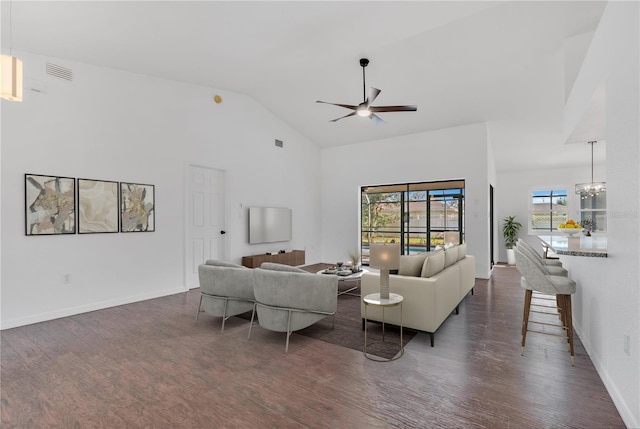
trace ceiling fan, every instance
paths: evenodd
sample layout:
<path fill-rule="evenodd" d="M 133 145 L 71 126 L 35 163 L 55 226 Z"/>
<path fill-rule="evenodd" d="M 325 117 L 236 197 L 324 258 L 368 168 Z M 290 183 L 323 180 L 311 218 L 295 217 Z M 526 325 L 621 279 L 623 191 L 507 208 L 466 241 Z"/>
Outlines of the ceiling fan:
<path fill-rule="evenodd" d="M 364 101 L 358 105 L 351 105 L 326 102 L 318 100 L 317 103 L 329 104 L 353 110 L 354 111 L 344 116 L 330 121 L 332 123 L 344 118 L 356 115 L 364 117 L 368 117 L 377 124 L 383 124 L 386 122 L 375 113 L 388 112 L 417 111 L 417 106 L 413 105 L 387 106 L 372 106 L 372 104 L 379 94 L 380 94 L 381 90 L 373 87 L 370 88 L 368 98 L 366 95 L 366 90 L 365 69 L 370 62 L 366 57 L 359 60 L 363 71 L 363 97 Z"/>

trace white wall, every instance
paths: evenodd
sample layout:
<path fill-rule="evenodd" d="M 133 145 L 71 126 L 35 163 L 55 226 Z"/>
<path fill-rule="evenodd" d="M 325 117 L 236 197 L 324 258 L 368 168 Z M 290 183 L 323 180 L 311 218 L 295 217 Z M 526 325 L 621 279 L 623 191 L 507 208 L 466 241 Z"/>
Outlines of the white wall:
<path fill-rule="evenodd" d="M 466 240 L 468 252 L 476 257 L 476 277 L 489 278 L 489 241 L 488 168 L 487 163 L 488 149 L 486 124 L 482 123 L 394 138 L 326 149 L 322 149 L 322 258 L 326 261 L 346 260 L 349 249 L 358 249 L 360 186 L 455 179 L 465 179 L 466 210 L 465 215 Z"/>
<path fill-rule="evenodd" d="M 579 219 L 579 197 L 575 195 L 575 184 L 590 180 L 590 165 L 582 167 L 550 168 L 539 168 L 534 170 L 502 171 L 498 173 L 497 185 L 494 192 L 495 202 L 495 216 L 498 221 L 498 257 L 497 261 L 506 262 L 506 249 L 502 233 L 503 219 L 509 216 L 516 216 L 516 220 L 523 225 L 518 237 L 539 248 L 540 242 L 530 227 L 529 209 L 531 200 L 530 195 L 533 190 L 558 189 L 566 189 L 568 193 L 568 204 L 567 208 L 569 218 Z M 606 181 L 605 165 L 594 165 L 594 176 L 599 181 Z M 588 152 L 589 148 L 586 143 L 582 149 Z"/>
<path fill-rule="evenodd" d="M 640 243 L 640 125 L 639 53 L 640 49 L 639 18 L 640 8 L 638 2 L 629 3 L 609 2 L 596 36 L 607 40 L 608 50 L 588 53 L 607 61 L 606 98 L 607 181 L 608 231 L 608 267 L 604 283 L 585 280 L 584 307 L 577 309 L 587 315 L 593 314 L 594 309 L 602 309 L 601 318 L 595 318 L 594 323 L 580 323 L 581 337 L 585 337 L 589 353 L 628 427 L 640 427 Z M 631 352 L 629 356 L 623 353 L 623 335 L 626 331 L 631 337 Z"/>
<path fill-rule="evenodd" d="M 565 108 L 565 136 L 569 136 L 579 122 L 595 90 L 602 84 L 606 88 L 606 167 L 608 222 L 608 259 L 584 257 L 562 256 L 562 262 L 578 285 L 572 300 L 575 329 L 627 426 L 640 427 L 640 217 L 640 168 L 639 53 L 639 8 L 637 2 L 610 2 L 607 6 Z M 527 213 L 526 190 L 532 186 L 566 182 L 572 185 L 578 181 L 583 181 L 584 173 L 574 169 L 498 173 L 499 207 L 500 215 L 515 214 L 524 220 Z M 623 352 L 624 333 L 630 334 L 631 346 L 629 356 Z M 599 181 L 601 172 L 601 167 L 594 172 Z"/>
<path fill-rule="evenodd" d="M 1 325 L 2 329 L 177 292 L 184 291 L 184 199 L 186 166 L 190 163 L 223 169 L 227 175 L 227 259 L 239 262 L 242 255 L 286 248 L 303 248 L 312 242 L 307 259 L 318 260 L 319 226 L 319 152 L 317 147 L 249 98 L 242 95 L 57 59 L 52 61 L 74 70 L 73 83 L 43 75 L 46 58 L 19 51 L 24 62 L 26 87 L 23 103 L 2 102 L 1 185 L 2 221 Z M 57 236 L 25 236 L 24 173 L 146 183 L 156 185 L 156 232 Z M 247 209 L 249 205 L 285 206 L 293 209 L 293 241 L 270 245 L 249 246 L 247 236 Z M 27 89 L 35 80 L 46 86 L 46 93 L 37 93 Z M 224 102 L 216 105 L 211 98 L 220 93 Z M 275 138 L 285 141 L 283 149 L 275 148 Z M 71 284 L 63 283 L 63 274 L 71 274 Z"/>

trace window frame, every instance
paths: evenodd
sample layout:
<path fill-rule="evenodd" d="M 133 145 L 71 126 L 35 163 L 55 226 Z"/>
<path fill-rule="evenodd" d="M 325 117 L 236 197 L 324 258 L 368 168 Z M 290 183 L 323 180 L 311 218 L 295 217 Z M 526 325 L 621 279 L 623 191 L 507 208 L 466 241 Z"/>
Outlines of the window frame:
<path fill-rule="evenodd" d="M 422 250 L 413 249 L 424 245 L 426 253 L 431 251 L 433 246 L 431 233 L 441 233 L 446 240 L 445 233 L 455 233 L 456 240 L 460 243 L 464 242 L 465 227 L 464 223 L 465 197 L 465 179 L 450 179 L 452 180 L 401 183 L 397 184 L 365 186 L 360 186 L 360 204 L 359 217 L 360 241 L 359 245 L 363 265 L 367 265 L 368 261 L 366 257 L 365 243 L 370 243 L 374 234 L 387 234 L 391 235 L 398 234 L 402 254 L 409 254 L 422 253 Z M 375 204 L 388 204 L 392 202 L 380 202 L 370 201 L 366 195 L 395 194 L 397 195 L 392 204 L 399 204 L 397 225 L 388 225 L 380 229 L 373 228 L 370 221 L 371 213 L 370 209 Z M 441 197 L 445 203 L 454 206 L 450 201 L 456 200 L 456 218 L 457 228 L 446 225 L 441 228 L 431 229 L 431 196 L 433 191 L 442 191 Z M 412 203 L 424 203 L 424 212 L 417 210 L 425 215 L 424 226 L 419 225 L 420 221 L 414 224 L 411 217 L 414 211 L 408 206 Z M 369 226 L 363 225 L 365 205 L 367 207 Z M 410 197 L 415 192 L 419 193 L 424 192 L 424 196 L 416 199 Z M 416 238 L 421 244 L 415 244 Z"/>
<path fill-rule="evenodd" d="M 528 195 L 528 206 L 527 219 L 528 230 L 530 235 L 548 235 L 554 232 L 557 232 L 557 228 L 554 228 L 554 217 L 557 212 L 553 210 L 553 198 L 565 197 L 566 201 L 566 214 L 565 221 L 571 218 L 570 214 L 575 203 L 572 192 L 572 187 L 564 185 L 557 185 L 551 186 L 547 185 L 545 186 L 538 186 L 529 188 Z M 549 225 L 545 227 L 536 227 L 534 221 L 534 213 L 541 213 L 543 212 L 534 210 L 534 197 L 549 198 Z M 548 195 L 533 195 L 537 192 L 548 192 Z M 558 191 L 565 192 L 554 195 Z"/>

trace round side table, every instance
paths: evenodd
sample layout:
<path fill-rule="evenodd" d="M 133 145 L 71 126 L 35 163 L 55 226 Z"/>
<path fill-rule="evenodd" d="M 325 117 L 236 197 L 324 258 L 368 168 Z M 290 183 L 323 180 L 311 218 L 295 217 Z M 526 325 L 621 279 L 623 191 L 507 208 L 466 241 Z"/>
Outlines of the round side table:
<path fill-rule="evenodd" d="M 388 299 L 380 299 L 380 293 L 368 294 L 363 298 L 364 306 L 364 320 L 365 328 L 364 351 L 365 357 L 371 360 L 383 362 L 387 362 L 395 360 L 404 355 L 403 338 L 402 312 L 403 296 L 395 293 L 390 293 Z M 386 359 L 368 354 L 367 349 L 373 344 L 382 343 L 386 342 L 384 338 L 385 330 L 385 309 L 391 307 L 396 307 L 400 306 L 400 340 L 399 345 L 400 349 L 398 354 L 390 359 Z M 367 344 L 367 310 L 368 306 L 376 306 L 382 308 L 382 340 Z"/>

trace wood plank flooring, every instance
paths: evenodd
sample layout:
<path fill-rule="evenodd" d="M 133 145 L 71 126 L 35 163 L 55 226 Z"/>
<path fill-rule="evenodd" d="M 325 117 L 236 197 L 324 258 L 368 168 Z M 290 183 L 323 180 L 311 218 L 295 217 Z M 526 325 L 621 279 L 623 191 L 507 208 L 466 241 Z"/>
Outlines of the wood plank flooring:
<path fill-rule="evenodd" d="M 576 342 L 576 366 L 571 368 L 565 339 L 529 333 L 525 356 L 520 356 L 520 331 L 524 293 L 519 284 L 519 275 L 513 267 L 496 267 L 493 279 L 476 281 L 475 295 L 469 295 L 460 306 L 460 315 L 451 315 L 436 334 L 436 348 L 429 347 L 428 336 L 419 334 L 410 342 L 403 357 L 389 364 L 367 361 L 360 352 L 293 334 L 288 355 L 284 353 L 284 334 L 253 327 L 252 339 L 247 341 L 248 321 L 237 318 L 228 319 L 224 333 L 220 333 L 220 319 L 201 313 L 199 323 L 193 323 L 199 290 L 3 331 L 1 336 L 1 427 L 6 428 L 179 428 L 540 428 L 621 428 L 625 426 L 578 338 Z"/>

